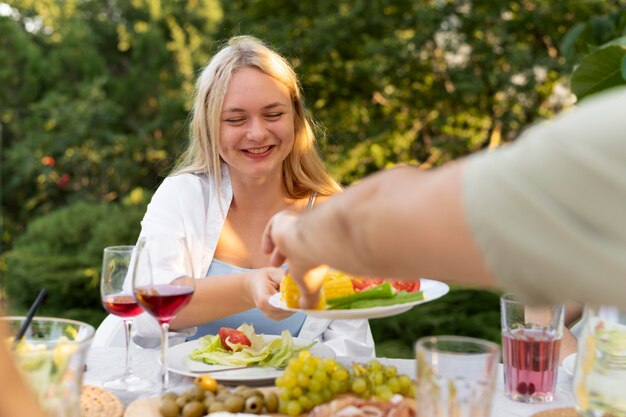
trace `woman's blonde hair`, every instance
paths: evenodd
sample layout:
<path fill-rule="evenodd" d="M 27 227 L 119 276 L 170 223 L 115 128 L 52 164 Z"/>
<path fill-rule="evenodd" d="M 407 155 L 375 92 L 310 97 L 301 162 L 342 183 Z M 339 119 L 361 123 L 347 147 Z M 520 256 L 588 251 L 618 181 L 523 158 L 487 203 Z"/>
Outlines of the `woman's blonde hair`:
<path fill-rule="evenodd" d="M 315 146 L 314 121 L 308 116 L 304 106 L 299 83 L 296 74 L 286 59 L 257 39 L 249 36 L 238 36 L 230 39 L 227 45 L 214 56 L 200 74 L 196 84 L 195 98 L 191 114 L 190 137 L 189 145 L 174 170 L 174 174 L 187 172 L 205 173 L 214 178 L 218 188 L 222 178 L 221 163 L 218 145 L 223 101 L 233 73 L 238 69 L 248 67 L 255 68 L 279 81 L 287 87 L 290 93 L 294 114 L 294 146 L 283 163 L 283 183 L 290 198 L 304 198 L 314 191 L 322 195 L 330 195 L 340 190 L 339 186 L 326 172 Z"/>

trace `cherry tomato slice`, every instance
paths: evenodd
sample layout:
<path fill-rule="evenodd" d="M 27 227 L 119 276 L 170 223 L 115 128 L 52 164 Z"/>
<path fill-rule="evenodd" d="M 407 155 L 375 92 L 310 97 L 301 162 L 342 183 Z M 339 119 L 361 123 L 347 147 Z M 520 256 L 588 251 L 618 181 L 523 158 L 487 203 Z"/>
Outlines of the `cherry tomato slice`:
<path fill-rule="evenodd" d="M 245 334 L 235 329 L 223 327 L 221 327 L 218 333 L 220 337 L 221 343 L 224 348 L 228 350 L 232 350 L 231 346 L 226 343 L 227 339 L 230 344 L 239 344 L 247 346 L 252 346 L 250 341 Z"/>

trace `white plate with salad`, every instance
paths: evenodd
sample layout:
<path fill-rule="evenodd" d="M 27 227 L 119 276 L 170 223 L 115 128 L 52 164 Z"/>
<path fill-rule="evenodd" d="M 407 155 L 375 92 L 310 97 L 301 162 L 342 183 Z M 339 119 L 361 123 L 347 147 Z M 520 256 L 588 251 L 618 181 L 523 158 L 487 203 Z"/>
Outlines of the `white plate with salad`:
<path fill-rule="evenodd" d="M 420 278 L 420 290 L 423 296 L 420 300 L 388 305 L 365 308 L 331 309 L 322 309 L 318 310 L 312 309 L 300 309 L 287 307 L 281 293 L 276 293 L 269 299 L 269 303 L 274 307 L 289 311 L 302 312 L 314 317 L 330 319 L 370 319 L 386 317 L 404 313 L 417 305 L 432 301 L 443 296 L 449 292 L 449 286 L 442 282 L 424 278 Z"/>
<path fill-rule="evenodd" d="M 251 342 L 250 348 L 243 346 L 232 351 L 228 351 L 223 348 L 219 335 L 211 335 L 171 347 L 168 351 L 168 366 L 170 371 L 181 375 L 194 377 L 207 373 L 219 382 L 232 383 L 258 383 L 271 382 L 283 372 L 281 361 L 286 365 L 286 361 L 299 351 L 307 349 L 313 355 L 324 358 L 335 358 L 335 352 L 325 345 L 301 338 L 293 337 L 287 332 L 281 336 L 271 335 L 256 335 L 253 330 L 246 332 Z M 220 365 L 203 363 L 203 357 L 208 361 L 224 363 Z"/>

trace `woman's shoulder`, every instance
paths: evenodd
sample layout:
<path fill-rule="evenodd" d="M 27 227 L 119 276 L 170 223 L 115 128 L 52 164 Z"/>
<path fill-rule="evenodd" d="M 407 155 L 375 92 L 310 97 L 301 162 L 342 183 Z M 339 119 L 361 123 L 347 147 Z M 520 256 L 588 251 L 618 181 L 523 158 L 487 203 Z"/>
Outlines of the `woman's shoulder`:
<path fill-rule="evenodd" d="M 163 199 L 180 199 L 184 201 L 191 199 L 195 200 L 199 197 L 210 195 L 213 184 L 204 174 L 186 173 L 180 173 L 167 176 L 162 182 L 156 190 L 155 197 Z"/>
<path fill-rule="evenodd" d="M 207 174 L 203 173 L 198 173 L 185 172 L 181 173 L 174 173 L 169 175 L 164 179 L 163 184 L 174 184 L 178 185 L 185 184 L 201 184 L 210 183 L 209 179 Z"/>

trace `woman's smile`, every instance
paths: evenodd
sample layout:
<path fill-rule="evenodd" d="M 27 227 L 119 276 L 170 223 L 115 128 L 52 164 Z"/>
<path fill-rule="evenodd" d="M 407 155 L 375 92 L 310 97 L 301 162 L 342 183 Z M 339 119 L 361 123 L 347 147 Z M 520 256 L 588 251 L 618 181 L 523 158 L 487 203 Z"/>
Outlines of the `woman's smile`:
<path fill-rule="evenodd" d="M 268 146 L 252 148 L 248 148 L 241 150 L 243 151 L 245 156 L 252 159 L 261 159 L 265 157 L 270 153 L 271 149 L 273 149 L 274 145 L 268 145 Z"/>

